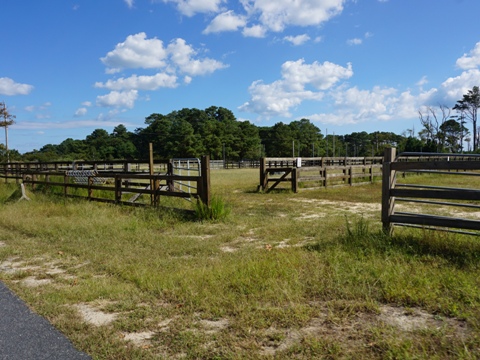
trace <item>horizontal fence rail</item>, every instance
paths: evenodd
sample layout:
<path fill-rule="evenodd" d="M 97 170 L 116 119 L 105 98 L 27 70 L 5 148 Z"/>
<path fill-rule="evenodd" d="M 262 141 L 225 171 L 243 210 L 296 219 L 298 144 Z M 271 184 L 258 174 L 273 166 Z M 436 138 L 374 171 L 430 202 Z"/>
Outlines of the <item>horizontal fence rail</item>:
<path fill-rule="evenodd" d="M 232 160 L 210 160 L 210 166 L 212 170 L 225 169 L 232 169 L 255 168 L 259 168 L 260 166 L 260 160 L 256 159 L 258 160 L 240 160 L 236 161 Z"/>
<path fill-rule="evenodd" d="M 290 184 L 291 191 L 298 192 L 299 188 L 326 187 L 331 186 L 348 185 L 352 186 L 369 182 L 373 182 L 382 176 L 382 165 L 383 157 L 318 157 L 316 158 L 262 158 L 260 162 L 260 183 L 257 189 L 269 192 L 274 189 L 280 184 L 285 182 Z"/>
<path fill-rule="evenodd" d="M 386 149 L 385 153 L 382 186 L 382 217 L 383 227 L 386 232 L 391 232 L 394 226 L 402 226 L 417 227 L 442 230 L 469 234 L 480 235 L 480 220 L 468 215 L 468 210 L 461 212 L 461 216 L 453 216 L 460 209 L 480 209 L 480 188 L 466 188 L 419 184 L 411 184 L 400 182 L 398 174 L 412 173 L 421 174 L 432 174 L 468 177 L 475 180 L 470 182 L 473 186 L 479 182 L 474 178 L 480 176 L 480 155 L 439 154 L 403 153 L 396 156 L 396 149 Z M 400 203 L 409 211 L 400 211 L 399 204 Z M 422 206 L 421 210 L 416 211 L 416 206 Z M 441 214 L 442 211 L 448 215 Z"/>
<path fill-rule="evenodd" d="M 148 205 L 148 202 L 136 202 L 141 195 L 148 195 L 150 205 L 157 206 L 160 201 L 160 196 L 165 196 L 189 199 L 194 198 L 198 199 L 207 205 L 210 205 L 210 171 L 208 155 L 197 160 L 197 169 L 195 175 L 174 173 L 173 163 L 169 161 L 155 162 L 155 173 L 151 174 L 149 169 L 141 162 L 136 163 L 128 162 L 129 166 L 117 167 L 110 163 L 102 168 L 98 163 L 90 164 L 77 162 L 75 167 L 71 165 L 64 170 L 60 170 L 66 163 L 56 163 L 57 167 L 43 164 L 44 165 L 24 163 L 10 164 L 16 166 L 4 167 L 0 174 L 5 180 L 12 179 L 34 189 L 40 189 L 70 197 L 84 198 L 93 201 L 130 205 Z M 183 161 L 178 161 L 177 166 L 184 166 Z M 188 191 L 184 190 L 188 185 Z M 131 170 L 126 172 L 125 168 Z"/>

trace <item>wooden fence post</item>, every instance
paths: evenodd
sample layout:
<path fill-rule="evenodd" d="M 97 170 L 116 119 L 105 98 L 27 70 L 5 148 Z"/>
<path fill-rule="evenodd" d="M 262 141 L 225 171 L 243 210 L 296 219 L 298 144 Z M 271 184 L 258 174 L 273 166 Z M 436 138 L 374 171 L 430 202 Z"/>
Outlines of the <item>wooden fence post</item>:
<path fill-rule="evenodd" d="M 172 159 L 170 159 L 167 165 L 167 175 L 172 176 L 174 175 L 174 168 L 173 166 Z M 168 191 L 172 191 L 171 192 L 175 191 L 174 186 L 174 181 L 170 178 L 171 179 L 167 180 L 167 185 Z"/>
<path fill-rule="evenodd" d="M 88 195 L 88 200 L 90 200 L 91 199 L 93 195 L 93 191 L 91 187 L 92 187 L 93 183 L 93 177 L 91 176 L 89 176 L 87 177 L 88 181 L 87 180 L 88 187 L 87 191 Z"/>
<path fill-rule="evenodd" d="M 266 157 L 265 159 L 264 157 L 260 159 L 260 183 L 259 188 L 263 189 L 261 190 L 264 191 L 265 191 L 267 186 L 267 177 L 265 172 L 266 166 Z"/>
<path fill-rule="evenodd" d="M 199 195 L 201 200 L 206 206 L 210 206 L 210 156 L 202 156 L 201 161 L 201 187 L 200 184 L 197 184 L 197 188 L 200 188 L 201 190 Z"/>
<path fill-rule="evenodd" d="M 157 178 L 155 178 L 154 181 L 154 192 L 155 190 L 154 197 L 154 205 L 155 207 L 159 206 L 160 202 L 160 193 L 159 195 L 160 187 L 160 180 Z"/>
<path fill-rule="evenodd" d="M 67 197 L 68 195 L 68 186 L 69 178 L 66 172 L 65 171 L 64 178 L 64 197 Z"/>
<path fill-rule="evenodd" d="M 151 205 L 154 205 L 155 199 L 154 193 L 155 189 L 155 184 L 153 178 L 154 170 L 153 151 L 153 144 L 149 142 L 149 165 L 150 185 L 150 195 Z"/>
<path fill-rule="evenodd" d="M 298 168 L 294 168 L 292 169 L 291 178 L 292 190 L 295 194 L 296 193 L 298 192 L 298 180 L 300 176 L 300 169 Z"/>
<path fill-rule="evenodd" d="M 395 187 L 396 177 L 396 172 L 391 170 L 391 163 L 395 161 L 396 153 L 396 148 L 386 148 L 384 153 L 382 184 L 382 217 L 383 229 L 386 234 L 391 234 L 392 228 L 390 221 L 390 217 L 393 213 L 395 202 L 395 198 L 390 196 L 390 190 Z"/>
<path fill-rule="evenodd" d="M 47 174 L 45 176 L 45 191 L 48 191 L 50 188 L 49 181 L 50 183 L 50 176 L 51 175 Z"/>
<path fill-rule="evenodd" d="M 122 179 L 119 175 L 115 175 L 115 203 L 119 204 L 121 201 L 122 194 L 121 189 L 122 183 Z"/>

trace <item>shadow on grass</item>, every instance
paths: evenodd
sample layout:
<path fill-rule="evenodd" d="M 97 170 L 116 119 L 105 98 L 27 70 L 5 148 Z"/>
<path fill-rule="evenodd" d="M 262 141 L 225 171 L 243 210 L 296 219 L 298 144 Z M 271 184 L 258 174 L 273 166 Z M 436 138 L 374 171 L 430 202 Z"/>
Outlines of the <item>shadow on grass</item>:
<path fill-rule="evenodd" d="M 449 233 L 429 231 L 425 230 L 421 235 L 416 236 L 411 234 L 407 235 L 393 236 L 391 239 L 393 246 L 409 255 L 416 256 L 427 256 L 427 255 L 440 257 L 460 267 L 469 266 L 478 266 L 480 263 L 480 243 L 477 237 L 460 236 Z"/>
<path fill-rule="evenodd" d="M 315 243 L 305 246 L 305 250 L 322 252 L 330 248 L 339 246 L 348 251 L 354 253 L 364 256 L 373 255 L 402 255 L 410 257 L 425 258 L 434 256 L 441 258 L 458 267 L 478 266 L 480 263 L 480 240 L 476 237 L 445 232 L 438 232 L 427 230 L 422 230 L 412 233 L 389 236 L 381 231 L 370 231 L 368 222 L 361 218 L 352 225 L 347 221 L 345 233 L 332 241 Z"/>

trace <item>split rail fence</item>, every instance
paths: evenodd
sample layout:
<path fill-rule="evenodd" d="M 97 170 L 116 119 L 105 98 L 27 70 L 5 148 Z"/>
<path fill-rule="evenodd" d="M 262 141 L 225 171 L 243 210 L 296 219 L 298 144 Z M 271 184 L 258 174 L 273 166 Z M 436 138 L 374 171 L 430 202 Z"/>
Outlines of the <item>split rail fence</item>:
<path fill-rule="evenodd" d="M 127 162 L 123 161 L 101 162 L 83 162 L 17 163 L 0 164 L 0 175 L 5 181 L 14 180 L 34 189 L 41 189 L 62 194 L 66 197 L 84 198 L 88 200 L 111 203 L 138 206 L 146 205 L 159 206 L 161 196 L 174 197 L 188 199 L 195 198 L 210 206 L 210 174 L 209 157 L 205 156 L 200 159 L 176 159 L 169 161 L 156 161 L 151 164 L 144 162 Z M 137 201 L 142 194 L 150 198 L 148 202 Z M 189 160 L 195 165 L 191 166 Z"/>
<path fill-rule="evenodd" d="M 290 187 L 293 192 L 297 192 L 301 188 L 323 187 L 348 185 L 352 186 L 374 181 L 382 176 L 382 165 L 383 157 L 315 157 L 313 158 L 262 158 L 260 162 L 260 184 L 258 188 L 264 191 L 268 192 L 276 188 L 283 183 L 290 183 Z"/>
<path fill-rule="evenodd" d="M 480 175 L 480 155 L 440 154 L 402 153 L 396 156 L 396 149 L 392 148 L 385 150 L 383 166 L 382 193 L 382 220 L 384 230 L 389 233 L 393 230 L 394 226 L 401 226 L 416 227 L 476 235 L 480 235 L 480 221 L 475 219 L 474 212 L 480 210 L 480 191 L 478 179 Z M 435 174 L 443 176 L 434 179 L 440 184 L 432 185 L 405 183 L 406 179 L 414 179 L 410 177 L 404 177 L 404 173 L 429 174 Z M 446 177 L 455 176 L 470 177 L 469 188 L 442 186 L 436 186 L 445 183 Z M 402 208 L 408 210 L 402 212 Z M 458 208 L 464 211 L 458 212 Z M 421 178 L 422 183 L 426 182 Z"/>

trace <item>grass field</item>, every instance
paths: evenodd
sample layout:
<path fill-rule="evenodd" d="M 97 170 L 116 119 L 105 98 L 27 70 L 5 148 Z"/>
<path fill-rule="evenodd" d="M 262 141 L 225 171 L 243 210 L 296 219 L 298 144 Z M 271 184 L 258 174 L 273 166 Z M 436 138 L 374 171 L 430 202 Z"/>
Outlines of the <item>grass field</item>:
<path fill-rule="evenodd" d="M 381 183 L 361 186 L 308 190 L 295 194 L 288 191 L 257 193 L 258 170 L 212 171 L 212 192 L 227 205 L 231 213 L 222 221 L 197 221 L 190 213 L 166 209 L 143 209 L 113 206 L 28 193 L 31 201 L 15 201 L 8 198 L 17 189 L 15 185 L 0 184 L 0 278 L 38 313 L 46 317 L 81 349 L 96 359 L 349 359 L 480 359 L 480 241 L 475 237 L 398 228 L 391 238 L 382 233 L 380 219 Z M 433 183 L 440 182 L 436 177 L 422 177 Z M 161 198 L 164 205 L 172 205 L 171 200 Z M 194 208 L 182 199 L 182 207 Z"/>

